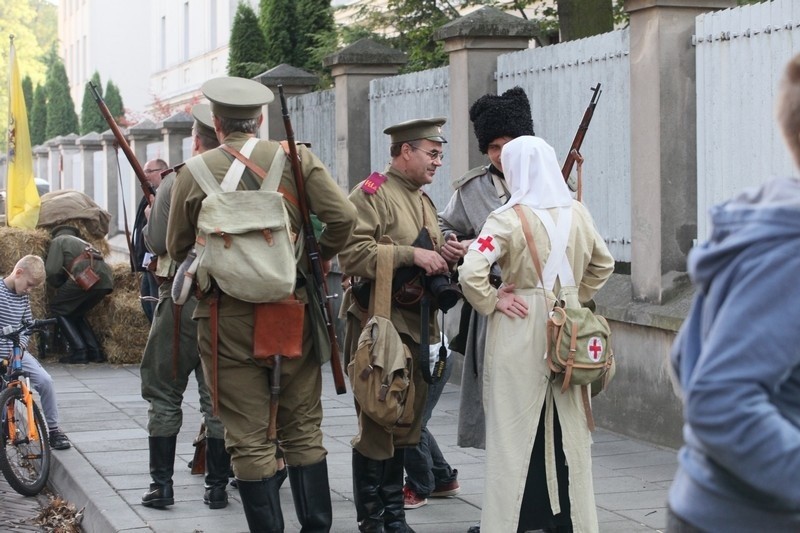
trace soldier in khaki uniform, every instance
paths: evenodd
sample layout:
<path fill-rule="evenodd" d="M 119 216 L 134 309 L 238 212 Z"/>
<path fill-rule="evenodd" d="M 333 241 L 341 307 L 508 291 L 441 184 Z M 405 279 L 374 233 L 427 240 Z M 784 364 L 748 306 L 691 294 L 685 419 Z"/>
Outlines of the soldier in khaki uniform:
<path fill-rule="evenodd" d="M 142 397 L 149 402 L 148 421 L 151 483 L 150 488 L 142 497 L 142 505 L 161 508 L 174 504 L 172 481 L 177 435 L 181 429 L 183 396 L 190 376 L 193 371 L 198 383 L 201 410 L 204 416 L 206 431 L 206 469 L 204 501 L 212 509 L 225 508 L 228 499 L 226 491 L 230 461 L 224 445 L 224 429 L 218 418 L 212 416 L 211 401 L 200 360 L 197 342 L 197 324 L 191 319 L 198 301 L 192 297 L 182 306 L 175 305 L 171 292 L 177 265 L 167 254 L 166 241 L 171 192 L 176 174 L 170 171 L 162 180 L 142 233 L 147 248 L 158 257 L 155 274 L 159 284 L 159 299 L 140 368 Z M 191 109 L 195 120 L 193 131 L 193 150 L 195 154 L 203 153 L 220 145 L 213 127 L 210 108 L 207 104 L 197 104 Z"/>
<path fill-rule="evenodd" d="M 212 292 L 199 300 L 194 316 L 198 323 L 198 340 L 204 369 L 209 380 L 216 378 L 217 386 L 211 390 L 218 401 L 220 418 L 225 426 L 225 442 L 231 457 L 250 531 L 284 531 L 278 491 L 280 479 L 276 475 L 276 443 L 268 441 L 271 361 L 253 357 L 254 305 L 222 293 L 217 296 Z M 283 360 L 280 374 L 281 388 L 277 430 L 286 461 L 297 514 L 304 531 L 329 531 L 332 517 L 326 458 L 320 426 L 322 419 L 320 361 L 312 342 L 310 312 L 307 305 L 303 333 L 303 352 L 301 357 Z M 255 134 L 262 120 L 262 106 L 274 100 L 272 93 L 260 83 L 240 78 L 216 78 L 205 83 L 201 89 L 211 103 L 215 129 L 222 143 L 239 150 Z M 323 260 L 331 259 L 344 245 L 353 227 L 355 211 L 319 159 L 305 147 L 297 146 L 309 207 L 326 226 L 319 240 Z M 183 261 L 196 240 L 198 216 L 205 194 L 186 166 L 178 172 L 172 195 L 167 246 L 170 256 L 177 261 Z M 280 184 L 294 233 L 301 234 L 301 214 L 296 205 L 297 192 L 287 157 Z M 231 165 L 232 158 L 220 148 L 199 155 L 220 182 Z M 260 140 L 249 157 L 257 165 L 266 169 L 281 146 L 276 141 Z M 212 301 L 218 302 L 218 368 L 212 366 Z M 247 169 L 238 185 L 239 189 L 256 189 L 261 180 Z M 308 302 L 304 279 L 299 278 L 295 296 L 303 302 Z M 305 268 L 306 258 L 302 257 L 298 263 L 298 272 Z"/>
<path fill-rule="evenodd" d="M 378 240 L 384 235 L 389 236 L 395 245 L 394 268 L 417 265 L 429 275 L 449 273 L 450 266 L 440 253 L 444 245 L 452 247 L 457 254 L 461 247 L 446 244 L 439 229 L 436 208 L 421 187 L 432 182 L 437 168 L 441 166 L 442 146 L 446 141 L 441 134 L 444 118 L 411 120 L 388 128 L 383 132 L 391 136 L 391 163 L 382 174 L 374 173 L 353 190 L 349 198 L 356 207 L 358 214 L 357 224 L 345 250 L 340 253 L 339 258 L 344 273 L 372 281 L 376 277 Z M 362 413 L 356 401 L 356 410 L 359 415 L 359 433 L 353 440 L 353 471 L 354 497 L 360 531 L 412 532 L 405 520 L 403 491 L 404 447 L 417 445 L 419 439 L 428 388 L 416 363 L 412 374 L 415 386 L 414 409 L 415 417 L 410 431 L 403 437 L 396 437 Z M 402 309 L 393 304 L 391 318 L 402 340 L 414 354 L 419 353 L 421 316 L 419 308 Z M 348 310 L 348 320 L 345 347 L 345 360 L 350 361 L 364 320 L 364 313 L 354 302 Z M 412 246 L 423 227 L 428 229 L 434 243 L 434 251 Z M 437 343 L 439 334 L 436 313 L 433 309 L 429 317 L 430 343 Z"/>

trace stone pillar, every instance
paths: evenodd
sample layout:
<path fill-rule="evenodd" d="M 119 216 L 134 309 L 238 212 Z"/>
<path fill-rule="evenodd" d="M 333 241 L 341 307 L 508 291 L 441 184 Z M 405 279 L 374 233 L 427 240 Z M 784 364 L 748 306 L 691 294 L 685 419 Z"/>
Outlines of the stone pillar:
<path fill-rule="evenodd" d="M 162 140 L 162 126 L 149 120 L 145 120 L 128 129 L 129 144 L 139 164 L 143 167 L 148 159 L 148 155 L 147 148 L 149 144 Z M 126 201 L 132 201 L 134 215 L 128 214 L 132 221 L 135 214 L 136 207 L 143 196 L 142 188 L 128 160 L 120 150 L 122 158 L 125 164 L 131 167 L 131 181 L 128 185 L 128 190 L 124 191 Z M 166 155 L 162 153 L 159 157 L 163 157 Z"/>
<path fill-rule="evenodd" d="M 487 93 L 497 93 L 495 74 L 499 55 L 528 48 L 530 40 L 536 31 L 533 23 L 494 8 L 487 6 L 450 22 L 435 32 L 434 39 L 444 41 L 444 49 L 449 54 L 450 137 L 447 149 L 451 165 L 451 173 L 454 178 L 462 175 L 472 168 L 485 163 L 485 157 L 480 153 L 469 117 L 469 107 L 480 97 Z"/>
<path fill-rule="evenodd" d="M 111 215 L 109 226 L 109 236 L 113 236 L 120 231 L 119 218 L 119 203 L 118 199 L 120 190 L 119 185 L 119 169 L 117 161 L 117 152 L 114 147 L 116 139 L 113 133 L 109 129 L 101 135 L 102 141 L 102 149 L 104 156 L 105 163 L 103 180 L 105 184 L 106 193 L 104 197 L 96 197 L 95 200 L 100 206 L 108 211 Z M 120 149 L 120 158 L 125 159 Z M 125 163 L 120 161 L 120 165 Z"/>
<path fill-rule="evenodd" d="M 49 156 L 49 148 L 45 145 L 38 145 L 33 147 L 34 165 L 33 169 L 35 177 L 49 182 L 48 162 Z"/>
<path fill-rule="evenodd" d="M 267 106 L 266 114 L 260 130 L 261 138 L 268 138 L 274 140 L 286 140 L 286 135 L 279 96 L 278 85 L 282 85 L 286 98 L 309 93 L 319 82 L 319 77 L 304 70 L 284 63 L 277 66 L 255 77 L 254 80 L 259 82 L 268 87 L 275 94 L 275 100 Z M 300 141 L 303 139 L 295 139 Z"/>
<path fill-rule="evenodd" d="M 686 258 L 696 234 L 696 205 L 697 197 L 696 174 L 696 91 L 695 51 L 692 44 L 696 16 L 711 10 L 735 7 L 735 0 L 626 0 L 625 9 L 630 14 L 631 172 L 632 245 L 631 274 L 633 299 L 660 304 L 685 282 Z"/>
<path fill-rule="evenodd" d="M 48 150 L 48 160 L 47 169 L 48 173 L 47 178 L 50 184 L 50 191 L 59 190 L 63 189 L 62 174 L 62 158 L 59 148 L 61 141 L 61 136 L 56 137 L 56 138 L 49 140 L 44 143 Z"/>
<path fill-rule="evenodd" d="M 371 172 L 370 152 L 370 131 L 369 84 L 371 80 L 397 74 L 401 65 L 407 63 L 406 54 L 368 39 L 362 39 L 323 59 L 323 66 L 332 68 L 335 85 L 335 121 L 337 158 L 333 176 L 345 190 L 349 190 L 363 179 Z"/>
<path fill-rule="evenodd" d="M 79 149 L 76 144 L 78 137 L 74 132 L 60 138 L 59 150 L 61 159 L 62 181 L 62 189 L 74 189 L 83 192 L 83 181 L 81 176 L 75 173 L 74 157 L 79 154 Z"/>
<path fill-rule="evenodd" d="M 77 139 L 76 144 L 80 152 L 80 166 L 84 192 L 97 202 L 95 195 L 94 154 L 102 149 L 102 136 L 94 131 Z"/>
<path fill-rule="evenodd" d="M 174 166 L 180 163 L 184 160 L 183 151 L 183 142 L 185 138 L 191 136 L 194 122 L 192 115 L 183 111 L 181 111 L 165 119 L 162 123 L 161 133 L 163 137 L 165 159 L 170 166 Z M 143 165 L 146 160 L 139 160 Z"/>

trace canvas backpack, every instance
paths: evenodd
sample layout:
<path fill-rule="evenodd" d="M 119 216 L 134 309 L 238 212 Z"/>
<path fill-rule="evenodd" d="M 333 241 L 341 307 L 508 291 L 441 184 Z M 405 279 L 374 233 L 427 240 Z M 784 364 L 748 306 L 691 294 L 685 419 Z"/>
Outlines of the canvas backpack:
<path fill-rule="evenodd" d="M 282 194 L 277 192 L 285 163 L 285 152 L 278 147 L 268 171 L 258 190 L 236 190 L 245 168 L 244 163 L 235 158 L 221 183 L 216 180 L 202 157 L 191 158 L 185 163 L 206 195 L 202 203 L 197 222 L 196 258 L 188 270 L 193 270 L 199 289 L 204 292 L 211 289 L 213 280 L 222 292 L 241 300 L 254 303 L 278 302 L 290 297 L 294 292 L 297 277 L 296 260 L 299 253 Z M 258 140 L 251 137 L 240 152 L 248 158 Z"/>
<path fill-rule="evenodd" d="M 410 430 L 414 415 L 413 409 L 415 390 L 412 374 L 412 356 L 409 349 L 402 341 L 391 320 L 391 283 L 393 272 L 393 245 L 384 237 L 378 245 L 378 258 L 375 288 L 371 294 L 373 312 L 359 336 L 358 344 L 347 369 L 353 392 L 363 414 L 396 436 L 403 436 Z"/>
<path fill-rule="evenodd" d="M 578 298 L 578 289 L 566 253 L 572 219 L 572 207 L 561 208 L 557 224 L 547 210 L 533 209 L 534 214 L 540 219 L 550 239 L 551 250 L 543 269 L 525 216 L 519 205 L 513 208 L 520 218 L 528 247 L 539 277 L 539 286 L 552 292 L 557 278 L 561 282 L 561 287 L 555 304 L 548 316 L 546 326 L 546 360 L 554 380 L 561 382 L 561 393 L 565 392 L 571 386 L 581 386 L 588 427 L 593 430 L 594 425 L 589 398 L 589 391 L 594 396 L 605 390 L 614 376 L 616 365 L 610 340 L 611 332 L 606 319 L 587 307 L 582 306 Z"/>

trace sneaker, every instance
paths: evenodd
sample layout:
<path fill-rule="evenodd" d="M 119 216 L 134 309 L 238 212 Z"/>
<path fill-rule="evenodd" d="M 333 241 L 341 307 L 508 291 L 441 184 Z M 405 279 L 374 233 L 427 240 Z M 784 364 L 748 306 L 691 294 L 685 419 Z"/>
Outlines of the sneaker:
<path fill-rule="evenodd" d="M 408 510 L 411 509 L 415 509 L 423 506 L 428 503 L 427 498 L 422 498 L 407 484 L 403 486 L 404 505 L 404 509 Z"/>
<path fill-rule="evenodd" d="M 441 485 L 437 485 L 433 491 L 431 492 L 430 497 L 437 498 L 448 497 L 457 495 L 460 491 L 460 486 L 456 477 L 451 481 Z M 458 470 L 453 469 L 454 476 L 457 476 Z"/>
<path fill-rule="evenodd" d="M 59 431 L 49 432 L 49 444 L 52 449 L 61 450 L 67 449 L 71 448 L 71 444 L 67 436 L 63 432 Z"/>

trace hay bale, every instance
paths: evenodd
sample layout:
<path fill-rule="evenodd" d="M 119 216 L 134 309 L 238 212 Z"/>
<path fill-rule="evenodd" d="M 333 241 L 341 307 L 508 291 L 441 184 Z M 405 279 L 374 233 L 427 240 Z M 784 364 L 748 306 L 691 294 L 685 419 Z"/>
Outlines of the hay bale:
<path fill-rule="evenodd" d="M 117 264 L 113 267 L 114 291 L 100 302 L 86 317 L 102 345 L 110 363 L 123 364 L 140 363 L 150 329 L 150 325 L 141 306 L 138 279 L 127 264 Z"/>

